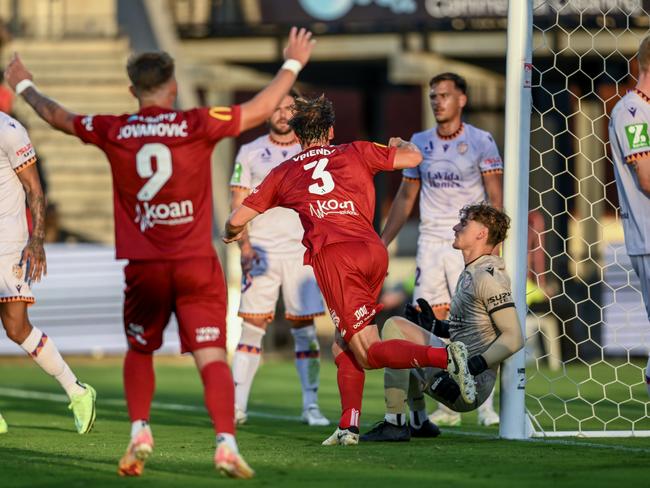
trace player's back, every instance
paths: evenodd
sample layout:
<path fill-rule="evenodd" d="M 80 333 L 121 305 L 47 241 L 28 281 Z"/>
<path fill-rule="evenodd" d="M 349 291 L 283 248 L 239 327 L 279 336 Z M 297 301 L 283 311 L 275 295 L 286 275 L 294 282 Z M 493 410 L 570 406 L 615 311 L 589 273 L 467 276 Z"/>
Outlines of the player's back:
<path fill-rule="evenodd" d="M 375 196 L 373 177 L 379 171 L 392 170 L 395 149 L 364 141 L 332 146 L 314 146 L 303 151 L 273 170 L 269 176 L 248 198 L 243 204 L 262 212 L 274 206 L 292 208 L 298 212 L 305 232 L 303 243 L 307 249 L 306 262 L 310 262 L 312 257 L 324 246 L 338 242 L 371 240 L 381 242 L 373 227 Z"/>
<path fill-rule="evenodd" d="M 214 254 L 211 241 L 212 228 L 211 156 L 215 143 L 221 138 L 238 134 L 239 125 L 239 111 L 237 107 L 207 108 L 179 111 L 157 107 L 147 107 L 137 113 L 118 116 L 89 116 L 75 120 L 75 131 L 82 140 L 99 146 L 106 154 L 110 162 L 113 177 L 117 257 L 132 259 L 177 259 L 193 256 L 210 256 Z"/>

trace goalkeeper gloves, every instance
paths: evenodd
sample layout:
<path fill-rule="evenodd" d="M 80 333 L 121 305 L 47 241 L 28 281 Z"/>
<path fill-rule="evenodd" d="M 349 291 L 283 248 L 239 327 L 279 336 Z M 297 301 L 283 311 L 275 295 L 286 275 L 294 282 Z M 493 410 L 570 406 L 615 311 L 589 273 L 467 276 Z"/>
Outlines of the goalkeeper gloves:
<path fill-rule="evenodd" d="M 449 322 L 436 319 L 436 318 L 432 309 L 428 302 L 424 298 L 419 298 L 416 300 L 420 310 L 418 311 L 412 304 L 408 303 L 406 306 L 404 314 L 405 318 L 437 336 L 443 338 L 450 338 L 449 327 Z"/>
<path fill-rule="evenodd" d="M 488 369 L 488 365 L 484 357 L 481 354 L 470 357 L 467 362 L 469 371 L 473 376 L 477 376 Z"/>

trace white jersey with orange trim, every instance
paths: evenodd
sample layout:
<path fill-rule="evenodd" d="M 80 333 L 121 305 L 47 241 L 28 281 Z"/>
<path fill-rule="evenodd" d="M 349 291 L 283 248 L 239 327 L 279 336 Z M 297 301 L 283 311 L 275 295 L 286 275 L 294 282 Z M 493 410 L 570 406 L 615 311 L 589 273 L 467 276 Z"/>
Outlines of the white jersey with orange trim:
<path fill-rule="evenodd" d="M 0 111 L 0 255 L 12 254 L 23 250 L 28 238 L 28 230 L 26 216 L 25 192 L 17 175 L 24 169 L 36 162 L 35 152 L 25 128 L 18 121 Z"/>
<path fill-rule="evenodd" d="M 252 246 L 261 249 L 267 254 L 304 254 L 305 249 L 301 242 L 304 232 L 297 213 L 291 209 L 276 207 L 255 218 L 249 225 L 248 233 Z M 273 142 L 268 135 L 264 135 L 241 147 L 236 157 L 234 170 L 230 183 L 231 187 L 239 187 L 251 190 L 259 185 L 273 168 L 302 151 L 300 144 L 282 145 Z"/>
<path fill-rule="evenodd" d="M 623 225 L 626 248 L 629 255 L 633 256 L 637 255 L 650 254 L 650 198 L 642 191 L 634 165 L 640 158 L 650 157 L 650 135 L 648 128 L 650 121 L 650 99 L 643 93 L 637 90 L 632 90 L 625 95 L 615 106 L 611 113 L 609 128 L 609 136 L 611 147 L 611 152 L 614 164 L 615 176 L 621 210 L 620 215 Z"/>
<path fill-rule="evenodd" d="M 410 140 L 422 151 L 423 160 L 418 167 L 403 170 L 404 179 L 416 179 L 421 181 L 420 198 L 420 235 L 422 239 L 452 241 L 453 237 L 453 227 L 458 221 L 459 210 L 466 205 L 488 200 L 481 175 L 492 173 L 502 173 L 503 163 L 494 140 L 490 134 L 464 122 L 457 132 L 449 136 L 440 136 L 435 128 L 414 134 Z"/>

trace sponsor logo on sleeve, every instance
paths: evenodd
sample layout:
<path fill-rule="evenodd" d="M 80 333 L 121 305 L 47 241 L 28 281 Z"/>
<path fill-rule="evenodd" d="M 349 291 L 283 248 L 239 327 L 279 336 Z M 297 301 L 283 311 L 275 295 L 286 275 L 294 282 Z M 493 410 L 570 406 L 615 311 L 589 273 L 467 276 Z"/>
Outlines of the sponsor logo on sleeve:
<path fill-rule="evenodd" d="M 20 157 L 24 156 L 28 157 L 34 153 L 33 147 L 31 143 L 28 143 L 16 151 L 16 156 Z"/>
<path fill-rule="evenodd" d="M 133 337 L 135 341 L 142 345 L 147 345 L 147 341 L 143 338 L 144 332 L 144 326 L 133 323 L 128 324 L 126 334 L 129 336 Z"/>
<path fill-rule="evenodd" d="M 488 303 L 491 309 L 492 308 L 508 303 L 512 303 L 512 294 L 509 290 L 508 292 L 504 292 L 494 296 L 488 298 Z"/>
<path fill-rule="evenodd" d="M 232 115 L 232 111 L 230 107 L 220 106 L 214 106 L 209 109 L 209 115 L 213 118 L 222 121 L 231 121 L 233 116 Z"/>
<path fill-rule="evenodd" d="M 645 123 L 632 124 L 625 126 L 625 133 L 627 137 L 628 143 L 630 149 L 638 149 L 643 148 L 650 147 L 650 139 L 648 135 L 647 123 L 643 122 Z"/>
<path fill-rule="evenodd" d="M 84 127 L 84 129 L 88 132 L 92 132 L 94 129 L 93 124 L 93 120 L 94 116 L 93 115 L 89 115 L 82 118 L 81 123 Z"/>
<path fill-rule="evenodd" d="M 242 166 L 240 162 L 235 162 L 235 164 L 233 172 L 232 182 L 235 183 L 240 183 L 241 181 L 242 170 Z"/>

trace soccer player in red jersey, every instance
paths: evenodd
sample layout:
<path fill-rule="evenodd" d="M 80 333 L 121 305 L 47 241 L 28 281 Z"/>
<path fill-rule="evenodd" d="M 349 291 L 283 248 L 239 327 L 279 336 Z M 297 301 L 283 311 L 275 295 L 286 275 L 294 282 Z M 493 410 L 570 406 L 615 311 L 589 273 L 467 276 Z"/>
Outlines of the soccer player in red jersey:
<path fill-rule="evenodd" d="M 374 319 L 381 306 L 377 302 L 387 270 L 388 260 L 387 250 L 372 227 L 375 202 L 373 178 L 375 173 L 417 166 L 423 158 L 417 147 L 398 138 L 391 138 L 388 147 L 369 142 L 360 141 L 339 145 L 329 145 L 333 136 L 334 112 L 331 102 L 321 97 L 313 100 L 296 99 L 294 115 L 289 122 L 301 144 L 303 151 L 275 168 L 231 215 L 226 225 L 224 241 L 231 242 L 240 239 L 247 223 L 261 213 L 275 206 L 291 208 L 298 213 L 304 229 L 305 263 L 313 266 L 319 286 L 325 297 L 333 322 L 337 328 L 333 351 L 338 370 L 337 377 L 343 411 L 337 430 L 322 444 L 327 445 L 348 445 L 358 443 L 359 420 L 365 375 L 364 370 L 388 367 L 399 369 L 430 366 L 447 369 L 460 386 L 463 397 L 474 400 L 475 384 L 467 369 L 467 354 L 464 344 L 453 342 L 446 348 L 425 346 L 398 339 L 381 341 Z"/>
<path fill-rule="evenodd" d="M 232 137 L 266 120 L 295 81 L 299 71 L 309 59 L 314 42 L 309 31 L 292 28 L 284 54 L 286 61 L 274 79 L 253 98 L 240 106 L 201 108 L 184 111 L 174 109 L 177 89 L 172 58 L 165 53 L 146 53 L 130 58 L 127 67 L 132 93 L 140 103 L 138 113 L 119 115 L 76 115 L 39 92 L 32 81 L 32 76 L 16 55 L 7 67 L 6 78 L 11 87 L 27 101 L 41 117 L 53 127 L 103 149 L 110 162 L 113 178 L 117 259 L 129 259 L 125 272 L 124 326 L 129 345 L 124 364 L 125 395 L 132 424 L 131 441 L 119 464 L 119 475 L 140 475 L 153 447 L 153 437 L 148 423 L 154 388 L 153 352 L 161 346 L 164 329 L 173 311 L 178 320 L 183 351 L 192 353 L 203 380 L 206 406 L 217 434 L 216 465 L 220 472 L 232 477 L 250 478 L 254 473 L 239 454 L 234 435 L 234 391 L 232 377 L 226 359 L 226 290 L 224 276 L 211 242 L 212 230 L 211 156 L 215 143 L 225 137 Z"/>

